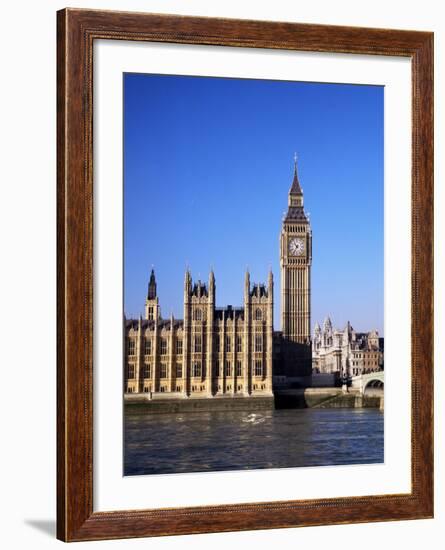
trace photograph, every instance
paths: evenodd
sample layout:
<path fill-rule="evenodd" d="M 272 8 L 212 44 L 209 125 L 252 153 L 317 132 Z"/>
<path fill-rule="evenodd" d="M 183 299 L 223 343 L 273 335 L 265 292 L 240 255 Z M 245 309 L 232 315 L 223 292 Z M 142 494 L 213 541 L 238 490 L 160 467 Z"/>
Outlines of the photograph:
<path fill-rule="evenodd" d="M 325 533 L 315 547 L 332 543 L 331 525 L 346 530 L 387 529 L 400 541 L 400 530 L 434 517 L 434 246 L 434 165 L 433 122 L 435 19 L 400 21 L 400 7 L 374 11 L 384 26 L 326 6 L 307 18 L 301 13 L 280 20 L 279 12 L 201 14 L 124 11 L 64 7 L 57 11 L 57 129 L 56 138 L 57 208 L 57 426 L 57 539 L 68 542 L 213 533 L 226 546 L 230 530 L 280 538 L 294 529 L 314 547 L 313 533 Z M 414 542 L 428 540 L 419 526 Z"/>
<path fill-rule="evenodd" d="M 384 463 L 384 86 L 162 74 L 123 73 L 123 230 L 124 234 L 123 373 L 123 476 Z"/>

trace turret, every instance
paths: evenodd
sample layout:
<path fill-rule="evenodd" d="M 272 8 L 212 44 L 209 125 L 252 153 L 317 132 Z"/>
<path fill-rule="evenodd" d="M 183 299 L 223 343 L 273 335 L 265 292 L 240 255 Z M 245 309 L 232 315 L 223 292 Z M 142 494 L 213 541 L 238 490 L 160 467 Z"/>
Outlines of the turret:
<path fill-rule="evenodd" d="M 273 286 L 274 288 L 273 275 L 271 268 L 269 271 L 268 280 L 268 291 L 269 297 L 273 297 Z"/>
<path fill-rule="evenodd" d="M 321 328 L 318 322 L 318 320 L 315 325 L 314 332 L 314 337 L 315 337 L 319 336 L 321 332 Z"/>
<path fill-rule="evenodd" d="M 156 298 L 157 294 L 157 288 L 155 276 L 154 271 L 154 269 L 152 269 L 149 281 L 147 297 L 148 300 L 152 300 Z"/>
<path fill-rule="evenodd" d="M 318 322 L 318 320 L 315 325 L 314 331 L 313 342 L 313 350 L 318 350 L 321 344 L 322 335 L 321 334 L 321 328 Z"/>
<path fill-rule="evenodd" d="M 324 321 L 323 326 L 323 331 L 326 332 L 331 332 L 332 328 L 332 324 L 329 316 L 327 316 Z"/>
<path fill-rule="evenodd" d="M 154 269 L 152 269 L 151 272 L 148 286 L 147 297 L 145 303 L 145 318 L 148 320 L 160 320 L 160 313 L 159 300 L 157 296 L 157 287 Z"/>
<path fill-rule="evenodd" d="M 191 288 L 192 282 L 191 275 L 189 269 L 187 268 L 185 273 L 184 286 L 184 296 L 185 298 L 189 296 L 191 292 Z"/>
<path fill-rule="evenodd" d="M 207 372 L 206 389 L 208 397 L 212 397 L 214 392 L 214 374 L 215 376 L 213 365 L 214 337 L 214 328 L 215 294 L 216 289 L 215 286 L 215 278 L 213 270 L 212 268 L 209 275 L 208 292 L 207 317 L 207 365 L 206 370 Z"/>
<path fill-rule="evenodd" d="M 209 302 L 210 300 L 213 304 L 215 301 L 215 278 L 214 273 L 212 268 L 209 275 Z"/>
<path fill-rule="evenodd" d="M 323 344 L 326 346 L 330 346 L 333 344 L 332 337 L 332 324 L 329 316 L 327 316 L 324 321 L 323 326 L 323 331 L 322 335 L 323 339 Z"/>
<path fill-rule="evenodd" d="M 273 298 L 274 287 L 273 274 L 271 269 L 269 270 L 268 281 L 268 289 L 269 311 L 270 322 L 273 327 L 273 310 L 274 296 Z"/>
<path fill-rule="evenodd" d="M 245 299 L 244 298 L 245 303 L 249 301 L 250 289 L 250 274 L 247 268 L 245 275 L 244 297 Z"/>

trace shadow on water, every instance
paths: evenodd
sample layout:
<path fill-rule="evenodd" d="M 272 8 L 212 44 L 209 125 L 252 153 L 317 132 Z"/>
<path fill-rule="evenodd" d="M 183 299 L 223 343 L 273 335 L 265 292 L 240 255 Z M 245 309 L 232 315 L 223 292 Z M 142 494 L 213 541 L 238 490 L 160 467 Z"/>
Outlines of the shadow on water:
<path fill-rule="evenodd" d="M 163 474 L 192 472 L 333 465 L 383 463 L 383 412 L 374 409 L 284 409 L 257 412 L 239 411 L 222 411 L 164 414 L 130 413 L 125 416 L 125 475 Z"/>

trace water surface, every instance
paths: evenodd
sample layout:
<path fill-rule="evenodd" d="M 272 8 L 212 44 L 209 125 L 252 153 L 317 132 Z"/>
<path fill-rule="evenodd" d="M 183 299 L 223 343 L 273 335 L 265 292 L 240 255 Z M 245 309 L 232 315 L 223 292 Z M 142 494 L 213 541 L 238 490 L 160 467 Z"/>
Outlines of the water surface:
<path fill-rule="evenodd" d="M 223 411 L 164 414 L 152 414 L 145 412 L 125 412 L 125 430 L 124 475 L 162 474 L 192 472 L 352 464 L 383 463 L 383 412 L 376 409 L 288 409 L 255 412 L 241 411 Z"/>

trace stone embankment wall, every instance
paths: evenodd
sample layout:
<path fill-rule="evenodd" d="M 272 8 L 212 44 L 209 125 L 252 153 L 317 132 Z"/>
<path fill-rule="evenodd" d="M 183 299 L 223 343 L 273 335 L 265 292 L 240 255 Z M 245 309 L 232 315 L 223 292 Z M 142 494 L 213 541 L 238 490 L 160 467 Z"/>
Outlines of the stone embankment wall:
<path fill-rule="evenodd" d="M 286 390 L 275 393 L 275 403 L 277 408 L 362 408 L 371 407 L 383 409 L 383 396 L 371 395 L 373 396 L 362 395 L 357 391 L 350 391 L 345 393 L 339 388 L 309 388 L 311 389 L 291 390 Z"/>
<path fill-rule="evenodd" d="M 208 399 L 201 398 L 177 399 L 149 399 L 143 394 L 130 394 L 125 396 L 125 407 L 127 411 L 138 411 L 145 410 L 151 413 L 167 413 L 213 411 L 248 410 L 254 411 L 258 410 L 294 408 L 365 408 L 370 407 L 384 409 L 384 403 L 383 393 L 379 395 L 362 395 L 356 389 L 345 393 L 339 388 L 309 388 L 305 389 L 284 390 L 275 392 L 275 397 L 224 397 Z"/>
<path fill-rule="evenodd" d="M 126 412 L 133 412 L 146 411 L 150 413 L 170 413 L 212 411 L 221 411 L 242 410 L 253 411 L 274 409 L 274 396 L 260 397 L 234 398 L 230 397 L 212 398 L 167 399 L 163 400 L 159 399 L 154 400 L 145 399 L 141 396 L 134 397 L 132 395 L 125 398 L 125 406 Z"/>

